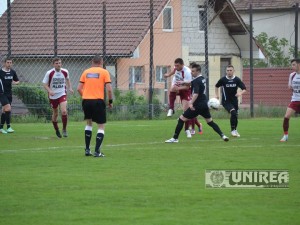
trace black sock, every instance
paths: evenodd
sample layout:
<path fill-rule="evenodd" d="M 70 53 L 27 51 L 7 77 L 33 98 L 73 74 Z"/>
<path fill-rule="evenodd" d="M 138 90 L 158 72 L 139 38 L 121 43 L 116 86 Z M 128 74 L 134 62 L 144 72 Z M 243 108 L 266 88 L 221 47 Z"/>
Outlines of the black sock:
<path fill-rule="evenodd" d="M 86 149 L 89 149 L 90 147 L 90 143 L 92 135 L 92 131 L 88 130 L 85 130 L 85 139 Z"/>
<path fill-rule="evenodd" d="M 179 118 L 178 121 L 175 131 L 174 135 L 173 136 L 174 139 L 178 139 L 180 133 L 183 127 L 184 123 L 184 121 Z"/>
<path fill-rule="evenodd" d="M 206 124 L 210 125 L 209 126 L 213 128 L 215 132 L 217 132 L 222 138 L 223 134 L 218 125 L 212 121 Z"/>
<path fill-rule="evenodd" d="M 3 129 L 5 122 L 5 114 L 3 111 L 1 115 L 1 120 L 0 129 Z"/>
<path fill-rule="evenodd" d="M 231 113 L 230 121 L 231 127 L 232 132 L 234 130 L 236 130 L 237 124 L 237 115 L 236 110 L 233 110 L 229 113 Z"/>
<path fill-rule="evenodd" d="M 5 120 L 7 125 L 7 129 L 10 128 L 11 113 L 10 111 L 6 111 L 5 114 Z"/>
<path fill-rule="evenodd" d="M 102 133 L 97 133 L 96 140 L 95 152 L 101 153 L 100 152 L 100 148 L 104 138 L 104 134 Z"/>

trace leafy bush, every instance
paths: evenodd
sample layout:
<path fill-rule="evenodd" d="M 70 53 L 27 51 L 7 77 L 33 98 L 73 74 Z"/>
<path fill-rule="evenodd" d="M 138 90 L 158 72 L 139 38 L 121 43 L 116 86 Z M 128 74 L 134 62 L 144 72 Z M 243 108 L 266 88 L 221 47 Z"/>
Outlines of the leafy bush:
<path fill-rule="evenodd" d="M 115 99 L 114 102 L 114 108 L 108 111 L 108 118 L 111 120 L 120 120 L 143 119 L 148 119 L 149 115 L 149 106 L 147 99 L 146 100 L 144 96 L 141 96 L 137 95 L 135 91 L 128 91 L 124 93 L 122 93 L 119 89 L 115 89 L 114 92 Z M 159 117 L 162 110 L 158 100 L 154 95 L 152 109 L 150 107 L 150 110 L 153 110 L 153 115 L 155 118 Z"/>
<path fill-rule="evenodd" d="M 31 83 L 30 87 L 28 84 L 20 84 L 22 85 L 14 86 L 13 89 L 13 93 L 24 103 L 31 114 L 38 117 L 45 117 L 50 120 L 52 114 L 51 109 L 49 105 L 49 102 L 48 97 L 46 93 L 42 88 L 41 86 L 33 86 Z"/>

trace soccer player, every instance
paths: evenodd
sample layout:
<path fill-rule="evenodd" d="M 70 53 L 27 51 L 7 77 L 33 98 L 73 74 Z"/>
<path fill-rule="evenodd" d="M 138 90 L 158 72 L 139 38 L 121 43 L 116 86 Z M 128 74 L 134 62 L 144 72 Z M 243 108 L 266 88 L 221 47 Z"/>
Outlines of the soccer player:
<path fill-rule="evenodd" d="M 68 119 L 67 114 L 67 95 L 66 90 L 68 89 L 72 95 L 74 93 L 71 84 L 68 70 L 62 68 L 62 62 L 60 58 L 53 58 L 53 64 L 54 68 L 46 72 L 45 76 L 43 80 L 43 87 L 47 90 L 50 103 L 53 111 L 52 116 L 52 123 L 56 133 L 57 137 L 62 138 L 58 125 L 58 106 L 60 106 L 61 115 L 63 126 L 62 132 L 64 137 L 68 137 L 67 128 L 67 123 Z"/>
<path fill-rule="evenodd" d="M 291 61 L 292 69 L 296 72 L 291 73 L 289 77 L 288 87 L 292 90 L 292 94 L 291 101 L 288 106 L 284 117 L 283 123 L 283 127 L 284 135 L 280 141 L 284 142 L 288 141 L 288 137 L 289 121 L 290 118 L 295 112 L 300 113 L 300 59 L 292 59 Z"/>
<path fill-rule="evenodd" d="M 215 88 L 215 96 L 218 100 L 219 98 L 219 88 L 222 87 L 222 105 L 231 116 L 230 119 L 231 131 L 231 135 L 234 137 L 240 137 L 240 135 L 237 130 L 238 122 L 238 97 L 242 96 L 246 91 L 246 87 L 245 85 L 241 80 L 241 79 L 234 75 L 234 68 L 231 64 L 226 67 L 226 76 L 223 77 L 216 83 Z M 239 87 L 242 91 L 237 92 Z"/>
<path fill-rule="evenodd" d="M 183 106 L 184 111 L 188 108 L 190 99 L 190 84 L 192 79 L 191 70 L 186 66 L 184 66 L 184 60 L 180 58 L 176 58 L 174 62 L 174 70 L 172 71 L 168 74 L 164 74 L 164 77 L 167 78 L 173 75 L 174 75 L 172 81 L 172 86 L 169 95 L 169 108 L 167 116 L 169 117 L 173 115 L 175 111 L 174 109 L 174 105 L 176 98 L 177 94 L 179 95 Z M 187 121 L 185 125 L 185 131 L 188 138 L 192 138 L 189 128 L 189 122 Z"/>
<path fill-rule="evenodd" d="M 108 99 L 109 99 L 108 104 L 109 108 L 112 108 L 113 104 L 113 99 L 111 81 L 110 76 L 108 71 L 102 68 L 103 64 L 103 59 L 99 55 L 95 55 L 92 61 L 92 67 L 84 71 L 80 78 L 80 82 L 78 85 L 77 90 L 82 97 L 82 105 L 84 113 L 84 117 L 86 121 L 85 134 L 85 146 L 86 144 L 85 153 L 86 156 L 91 156 L 90 145 L 92 134 L 92 122 L 96 122 L 98 126 L 98 129 L 96 137 L 96 141 L 94 157 L 104 157 L 104 153 L 100 151 L 104 136 L 104 126 L 106 122 L 106 105 L 104 99 L 105 90 L 106 88 Z"/>
<path fill-rule="evenodd" d="M 185 122 L 200 115 L 204 117 L 208 125 L 213 128 L 215 132 L 217 132 L 224 141 L 229 141 L 229 138 L 223 134 L 219 127 L 213 120 L 210 113 L 207 103 L 207 98 L 205 93 L 206 91 L 206 82 L 205 78 L 201 74 L 201 66 L 198 64 L 193 64 L 192 67 L 192 75 L 194 79 L 191 84 L 192 94 L 192 99 L 189 104 L 189 108 L 179 117 L 175 132 L 172 138 L 165 141 L 165 143 L 178 143 L 178 138 L 181 131 Z"/>
<path fill-rule="evenodd" d="M 1 121 L 0 128 L 0 133 L 6 134 L 9 133 L 13 133 L 14 131 L 12 128 L 10 123 L 11 119 L 11 114 L 12 92 L 12 84 L 19 84 L 19 80 L 15 70 L 11 69 L 12 65 L 12 59 L 7 57 L 3 60 L 4 65 L 0 71 L 0 100 L 2 107 Z M 7 128 L 6 132 L 4 129 L 4 125 L 6 122 Z"/>

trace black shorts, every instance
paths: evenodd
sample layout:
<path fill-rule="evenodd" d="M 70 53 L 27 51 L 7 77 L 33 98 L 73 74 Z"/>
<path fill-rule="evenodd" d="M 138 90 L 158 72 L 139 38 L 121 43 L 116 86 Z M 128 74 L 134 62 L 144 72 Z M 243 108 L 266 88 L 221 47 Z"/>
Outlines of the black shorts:
<path fill-rule="evenodd" d="M 223 107 L 227 110 L 226 111 L 230 113 L 231 110 L 234 109 L 235 109 L 238 114 L 239 107 L 238 109 L 238 102 L 222 102 Z"/>
<path fill-rule="evenodd" d="M 199 115 L 200 115 L 206 119 L 212 118 L 211 117 L 211 116 L 207 103 L 202 103 L 204 104 L 201 104 L 196 107 L 195 106 L 195 110 L 191 110 L 189 107 L 183 114 L 183 116 L 188 119 L 191 119 L 197 117 Z"/>
<path fill-rule="evenodd" d="M 12 100 L 12 95 L 0 94 L 0 102 L 2 106 L 4 106 L 8 104 L 10 104 L 11 106 Z"/>
<path fill-rule="evenodd" d="M 106 123 L 106 106 L 104 101 L 100 99 L 85 99 L 82 101 L 82 105 L 84 113 L 84 119 L 92 119 L 92 121 L 97 123 L 98 124 L 102 124 Z"/>

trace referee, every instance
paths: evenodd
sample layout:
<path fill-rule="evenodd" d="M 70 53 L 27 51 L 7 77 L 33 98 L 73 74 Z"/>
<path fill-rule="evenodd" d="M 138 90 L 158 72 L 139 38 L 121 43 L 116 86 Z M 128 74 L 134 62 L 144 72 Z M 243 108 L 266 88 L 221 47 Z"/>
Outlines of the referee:
<path fill-rule="evenodd" d="M 104 137 L 104 126 L 106 122 L 106 105 L 104 99 L 106 88 L 108 98 L 109 100 L 108 105 L 111 109 L 113 105 L 112 95 L 113 96 L 110 76 L 108 71 L 102 68 L 103 64 L 103 59 L 99 55 L 95 55 L 92 61 L 92 67 L 88 69 L 83 72 L 80 78 L 80 82 L 78 85 L 77 90 L 82 97 L 82 105 L 84 113 L 84 118 L 87 123 L 85 129 L 85 146 L 86 144 L 85 153 L 86 156 L 91 156 L 90 145 L 92 134 L 92 122 L 96 122 L 98 126 L 98 129 L 96 137 L 96 141 L 94 157 L 104 157 L 104 154 L 100 150 Z"/>

